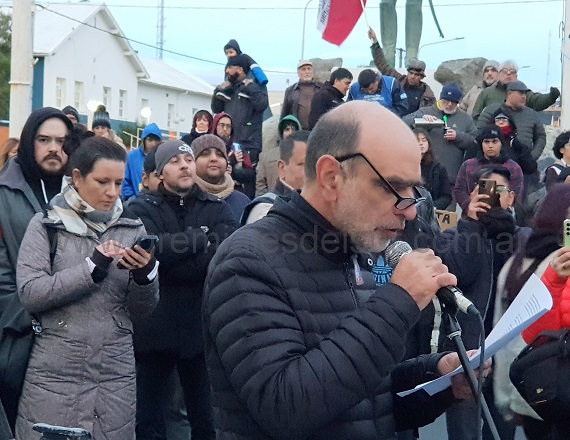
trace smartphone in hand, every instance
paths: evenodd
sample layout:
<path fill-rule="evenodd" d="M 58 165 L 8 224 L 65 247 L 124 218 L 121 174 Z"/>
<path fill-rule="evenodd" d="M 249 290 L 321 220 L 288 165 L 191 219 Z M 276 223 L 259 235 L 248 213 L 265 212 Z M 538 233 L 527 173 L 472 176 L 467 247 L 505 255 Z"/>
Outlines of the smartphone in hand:
<path fill-rule="evenodd" d="M 147 252 L 151 253 L 159 240 L 158 236 L 154 235 L 146 235 L 139 238 L 132 247 L 134 249 L 138 245 Z M 120 259 L 117 264 L 118 269 L 128 269 L 121 263 L 122 259 Z"/>
<path fill-rule="evenodd" d="M 566 219 L 563 223 L 563 243 L 564 247 L 570 247 L 570 219 Z"/>
<path fill-rule="evenodd" d="M 499 193 L 496 190 L 496 181 L 489 179 L 480 179 L 478 183 L 479 187 L 478 191 L 480 195 L 481 194 L 485 194 L 489 196 L 488 198 L 481 200 L 486 203 L 491 207 L 500 207 Z"/>

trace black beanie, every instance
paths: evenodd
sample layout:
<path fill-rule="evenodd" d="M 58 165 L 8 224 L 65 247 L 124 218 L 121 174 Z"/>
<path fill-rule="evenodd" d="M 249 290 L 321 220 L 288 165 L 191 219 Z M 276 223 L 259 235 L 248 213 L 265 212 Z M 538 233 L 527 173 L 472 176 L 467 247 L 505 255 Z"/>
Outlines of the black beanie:
<path fill-rule="evenodd" d="M 477 142 L 481 145 L 484 139 L 492 139 L 497 138 L 503 144 L 505 140 L 504 135 L 501 128 L 494 124 L 489 124 L 482 127 L 479 131 L 476 138 Z"/>
<path fill-rule="evenodd" d="M 227 66 L 238 66 L 242 68 L 245 74 L 247 74 L 250 70 L 250 66 L 249 57 L 246 56 L 242 54 L 232 57 L 228 58 Z"/>
<path fill-rule="evenodd" d="M 62 111 L 65 115 L 73 115 L 78 123 L 79 121 L 79 114 L 77 110 L 73 107 L 69 105 L 63 108 Z"/>
<path fill-rule="evenodd" d="M 106 111 L 106 107 L 103 105 L 99 105 L 94 113 L 94 119 L 93 117 L 92 127 L 103 126 L 107 127 L 107 128 L 111 129 L 110 117 L 108 112 Z"/>

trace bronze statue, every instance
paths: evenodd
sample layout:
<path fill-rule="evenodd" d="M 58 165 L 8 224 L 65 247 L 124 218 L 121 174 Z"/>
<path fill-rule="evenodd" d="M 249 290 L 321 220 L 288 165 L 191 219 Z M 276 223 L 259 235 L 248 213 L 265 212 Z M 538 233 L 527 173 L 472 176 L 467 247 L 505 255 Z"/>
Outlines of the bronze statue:
<path fill-rule="evenodd" d="M 397 21 L 396 4 L 397 0 L 380 0 L 380 22 L 381 38 L 384 54 L 389 64 L 395 68 L 395 56 L 397 40 Z M 406 0 L 405 34 L 406 40 L 406 65 L 412 60 L 417 59 L 422 30 L 423 21 L 422 10 L 422 0 Z"/>

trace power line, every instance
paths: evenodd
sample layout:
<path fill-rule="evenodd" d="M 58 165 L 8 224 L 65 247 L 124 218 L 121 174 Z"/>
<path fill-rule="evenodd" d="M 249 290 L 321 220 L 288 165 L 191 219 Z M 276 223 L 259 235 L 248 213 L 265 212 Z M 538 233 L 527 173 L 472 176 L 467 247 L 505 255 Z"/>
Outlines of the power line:
<path fill-rule="evenodd" d="M 165 9 L 204 10 L 282 10 L 305 10 L 305 8 L 293 6 L 289 7 L 268 7 L 264 6 L 258 7 L 251 7 L 229 6 L 225 7 L 217 6 L 165 6 Z M 501 5 L 518 4 L 552 3 L 560 3 L 565 1 L 563 0 L 508 0 L 500 3 L 495 1 L 467 3 L 449 3 L 435 4 L 434 7 L 452 7 L 475 6 L 486 6 L 490 5 L 497 6 Z M 140 6 L 124 4 L 126 5 L 106 5 L 109 7 L 156 9 L 156 6 L 148 5 Z M 378 9 L 380 6 L 373 5 L 367 6 L 367 9 Z M 406 5 L 397 5 L 396 7 L 400 9 L 404 9 Z M 310 7 L 306 10 L 318 10 L 318 7 Z M 430 8 L 426 5 L 423 5 L 422 8 Z"/>
<path fill-rule="evenodd" d="M 102 29 L 90 24 L 50 9 L 42 5 L 36 4 L 45 11 L 49 12 L 91 28 L 110 35 L 121 38 L 126 41 L 144 46 L 153 49 L 158 50 L 159 48 L 154 45 L 140 41 Z M 164 52 L 198 61 L 222 66 L 226 66 L 226 63 L 219 62 L 205 59 L 162 48 L 159 49 Z M 283 71 L 265 70 L 266 72 L 284 74 L 293 74 L 296 72 L 288 71 Z"/>

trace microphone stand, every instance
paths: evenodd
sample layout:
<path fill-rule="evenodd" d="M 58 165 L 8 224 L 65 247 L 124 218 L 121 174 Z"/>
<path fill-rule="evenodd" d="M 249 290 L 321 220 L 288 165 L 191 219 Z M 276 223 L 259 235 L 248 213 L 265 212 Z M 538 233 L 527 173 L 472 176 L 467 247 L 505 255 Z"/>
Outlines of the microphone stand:
<path fill-rule="evenodd" d="M 462 331 L 456 316 L 458 310 L 456 304 L 448 304 L 445 302 L 441 302 L 442 312 L 442 319 L 449 332 L 447 337 L 453 341 L 462 366 L 467 377 L 469 385 L 476 402 L 482 407 L 484 418 L 495 440 L 501 440 L 483 395 L 478 393 L 477 379 L 472 369 L 470 368 L 468 356 L 463 342 L 461 336 Z M 478 419 L 478 438 L 480 438 L 481 430 L 480 422 Z"/>

